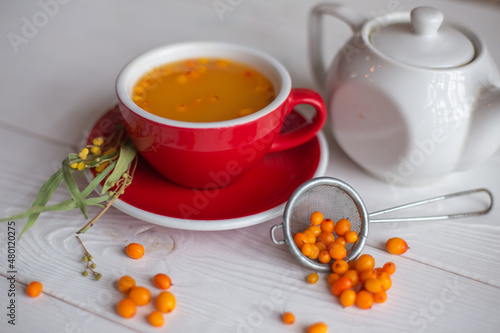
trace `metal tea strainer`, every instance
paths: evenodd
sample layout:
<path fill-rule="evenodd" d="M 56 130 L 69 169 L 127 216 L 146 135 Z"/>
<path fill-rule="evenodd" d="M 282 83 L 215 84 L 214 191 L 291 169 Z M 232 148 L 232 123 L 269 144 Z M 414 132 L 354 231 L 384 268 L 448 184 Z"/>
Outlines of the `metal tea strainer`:
<path fill-rule="evenodd" d="M 337 221 L 342 218 L 348 219 L 351 223 L 351 230 L 358 232 L 358 240 L 353 244 L 347 244 L 347 260 L 353 260 L 360 254 L 367 240 L 369 223 L 378 222 L 399 222 L 418 221 L 441 220 L 474 216 L 486 214 L 493 208 L 493 196 L 489 190 L 482 188 L 453 193 L 398 206 L 369 214 L 360 196 L 350 185 L 336 178 L 320 177 L 311 180 L 303 184 L 293 192 L 285 208 L 282 223 L 271 227 L 271 239 L 276 245 L 287 244 L 294 257 L 303 265 L 317 271 L 328 271 L 332 268 L 330 264 L 324 264 L 306 257 L 294 243 L 293 234 L 305 230 L 310 224 L 310 216 L 315 211 L 320 211 L 327 218 Z M 481 192 L 487 194 L 490 202 L 488 207 L 483 210 L 455 214 L 413 217 L 408 217 L 381 219 L 374 219 L 373 217 L 387 213 L 446 199 L 475 194 Z M 279 228 L 283 229 L 284 240 L 276 240 L 275 231 Z"/>

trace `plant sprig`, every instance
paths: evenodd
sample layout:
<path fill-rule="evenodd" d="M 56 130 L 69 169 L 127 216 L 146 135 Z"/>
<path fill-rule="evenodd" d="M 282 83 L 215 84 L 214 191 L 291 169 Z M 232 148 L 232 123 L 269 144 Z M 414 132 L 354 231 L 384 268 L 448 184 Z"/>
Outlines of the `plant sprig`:
<path fill-rule="evenodd" d="M 92 227 L 95 223 L 119 197 L 132 182 L 137 163 L 137 151 L 134 145 L 126 135 L 123 126 L 119 126 L 107 138 L 99 137 L 95 138 L 92 143 L 84 147 L 78 154 L 72 153 L 62 162 L 61 168 L 48 178 L 41 188 L 31 207 L 23 213 L 0 219 L 0 223 L 16 219 L 28 218 L 26 224 L 19 235 L 19 239 L 28 230 L 32 227 L 42 212 L 51 211 L 64 211 L 79 208 L 87 219 L 88 217 L 87 206 L 97 206 L 102 208 L 101 212 L 76 233 L 83 233 Z M 52 205 L 47 205 L 52 196 L 64 181 L 69 192 L 71 199 Z M 81 192 L 72 174 L 77 173 L 81 175 L 88 170 L 94 170 L 95 178 Z M 89 196 L 104 180 L 104 185 L 100 196 L 94 198 Z M 105 201 L 108 201 L 106 205 L 101 204 Z"/>
<path fill-rule="evenodd" d="M 85 252 L 85 253 L 82 259 L 86 264 L 86 268 L 85 269 L 82 273 L 83 276 L 88 276 L 88 272 L 90 271 L 93 275 L 95 279 L 95 280 L 99 280 L 102 278 L 102 274 L 94 270 L 97 266 L 95 262 L 93 261 L 93 257 L 88 251 L 84 245 L 80 237 L 76 236 L 78 240 L 82 246 Z"/>

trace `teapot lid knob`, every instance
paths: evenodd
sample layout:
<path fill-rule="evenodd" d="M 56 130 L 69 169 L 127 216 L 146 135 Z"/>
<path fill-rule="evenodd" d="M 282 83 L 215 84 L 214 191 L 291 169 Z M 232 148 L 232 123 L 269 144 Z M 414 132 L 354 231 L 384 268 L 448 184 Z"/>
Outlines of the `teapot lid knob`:
<path fill-rule="evenodd" d="M 413 30 L 417 35 L 426 36 L 433 36 L 437 34 L 437 32 L 443 21 L 444 17 L 443 13 L 437 9 L 432 7 L 417 7 L 411 11 L 411 22 Z"/>
<path fill-rule="evenodd" d="M 439 69 L 460 67 L 472 61 L 475 56 L 475 46 L 466 31 L 457 25 L 445 21 L 443 13 L 438 9 L 424 6 L 415 8 L 410 12 L 393 13 L 383 19 L 377 18 L 369 22 L 370 31 L 369 35 L 370 41 L 374 48 L 391 58 L 402 63 L 417 67 Z"/>

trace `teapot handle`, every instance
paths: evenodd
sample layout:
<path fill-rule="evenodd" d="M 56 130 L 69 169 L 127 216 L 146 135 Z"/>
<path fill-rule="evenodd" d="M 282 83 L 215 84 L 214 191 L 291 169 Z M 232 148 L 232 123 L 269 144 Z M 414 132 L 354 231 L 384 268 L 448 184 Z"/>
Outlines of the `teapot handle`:
<path fill-rule="evenodd" d="M 322 56 L 323 52 L 322 43 L 322 18 L 325 13 L 339 19 L 345 23 L 356 33 L 361 27 L 366 20 L 367 19 L 346 6 L 329 3 L 326 3 L 315 6 L 310 14 L 309 23 L 309 57 L 314 78 L 317 84 L 323 87 L 325 83 L 326 75 L 326 71 Z"/>

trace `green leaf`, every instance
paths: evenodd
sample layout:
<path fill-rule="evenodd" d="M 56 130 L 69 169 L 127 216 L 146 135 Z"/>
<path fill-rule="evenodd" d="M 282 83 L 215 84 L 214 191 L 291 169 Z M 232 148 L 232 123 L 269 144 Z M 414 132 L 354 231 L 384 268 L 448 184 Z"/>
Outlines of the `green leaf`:
<path fill-rule="evenodd" d="M 87 197 L 104 179 L 113 169 L 117 161 L 113 161 L 100 173 L 92 180 L 89 184 L 81 193 L 83 197 Z"/>
<path fill-rule="evenodd" d="M 63 211 L 70 210 L 74 209 L 78 207 L 76 203 L 72 198 L 63 202 L 49 206 L 33 206 L 28 210 L 24 212 L 8 218 L 10 220 L 21 219 L 31 215 L 38 215 L 43 212 L 52 211 Z M 84 200 L 85 205 L 90 206 L 94 206 L 105 207 L 100 203 L 109 199 L 110 199 L 110 196 L 104 195 L 105 196 L 89 198 Z M 33 223 L 29 224 L 29 220 L 24 227 L 19 237 L 20 238 L 23 233 L 31 227 Z M 7 220 L 7 219 L 2 219 L 2 221 Z"/>
<path fill-rule="evenodd" d="M 70 199 L 63 202 L 55 204 L 48 206 L 35 206 L 31 208 L 26 212 L 18 217 L 18 218 L 22 218 L 27 216 L 29 214 L 38 214 L 43 212 L 52 211 L 62 211 L 69 210 L 77 208 L 77 204 L 76 203 L 73 199 Z"/>
<path fill-rule="evenodd" d="M 123 173 L 128 170 L 129 166 L 136 156 L 137 151 L 134 145 L 131 140 L 127 140 L 120 148 L 120 154 L 116 163 L 116 165 L 113 171 L 109 176 L 106 181 L 102 191 L 102 194 L 106 193 L 112 186 L 115 183 L 121 178 Z"/>
<path fill-rule="evenodd" d="M 62 170 L 60 169 L 51 175 L 43 185 L 40 190 L 37 196 L 32 205 L 32 207 L 44 207 L 48 202 L 56 190 L 62 182 L 63 179 Z M 35 223 L 41 213 L 39 212 L 35 213 L 28 214 L 28 220 L 20 234 L 19 237 Z"/>
<path fill-rule="evenodd" d="M 102 207 L 104 206 L 99 203 L 109 200 L 111 197 L 108 195 L 104 195 L 104 196 L 89 198 L 85 199 L 85 201 L 86 205 L 91 206 L 97 206 Z"/>
<path fill-rule="evenodd" d="M 65 182 L 69 192 L 71 196 L 86 218 L 88 218 L 88 214 L 85 206 L 84 199 L 73 177 L 69 162 L 69 158 L 66 158 L 62 163 L 62 171 Z"/>

